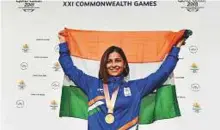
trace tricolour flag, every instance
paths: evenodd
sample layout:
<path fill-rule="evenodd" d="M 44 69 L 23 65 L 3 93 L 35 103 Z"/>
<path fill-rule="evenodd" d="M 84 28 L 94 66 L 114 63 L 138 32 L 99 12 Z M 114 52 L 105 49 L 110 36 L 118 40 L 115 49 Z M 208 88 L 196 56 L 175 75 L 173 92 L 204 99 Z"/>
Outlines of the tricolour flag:
<path fill-rule="evenodd" d="M 59 33 L 66 38 L 72 59 L 72 60 L 76 66 L 87 74 L 96 77 L 98 77 L 99 66 L 101 57 L 104 52 L 108 47 L 113 45 L 121 47 L 124 51 L 127 57 L 129 64 L 130 69 L 130 73 L 126 80 L 130 80 L 142 78 L 147 76 L 153 73 L 157 70 L 172 47 L 176 43 L 183 38 L 185 30 L 182 30 L 178 32 L 166 31 L 95 31 L 75 30 L 66 28 Z M 154 92 L 146 96 L 142 99 L 139 117 L 139 124 L 148 124 L 153 122 L 157 120 L 173 118 L 181 115 L 177 99 L 175 87 L 173 74 L 171 74 L 165 83 L 158 89 Z M 65 76 L 64 77 L 61 99 L 60 110 L 60 117 L 74 117 L 83 119 L 87 119 L 89 115 L 91 115 L 99 111 L 98 102 L 94 103 L 94 101 L 88 102 L 88 98 L 83 91 Z"/>

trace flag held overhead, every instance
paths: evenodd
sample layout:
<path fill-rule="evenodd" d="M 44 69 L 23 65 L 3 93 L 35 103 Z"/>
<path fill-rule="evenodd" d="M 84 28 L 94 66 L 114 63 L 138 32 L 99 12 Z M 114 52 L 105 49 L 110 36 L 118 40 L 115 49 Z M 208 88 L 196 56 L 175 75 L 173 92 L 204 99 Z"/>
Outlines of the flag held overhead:
<path fill-rule="evenodd" d="M 102 55 L 107 48 L 113 45 L 123 48 L 127 57 L 129 63 L 139 63 L 154 62 L 161 61 L 174 45 L 178 42 L 184 38 L 188 38 L 191 34 L 192 31 L 188 30 L 181 30 L 177 32 L 167 31 L 100 31 L 82 30 L 78 30 L 66 28 L 58 34 L 65 36 L 71 55 L 85 59 L 89 59 L 99 61 Z"/>
<path fill-rule="evenodd" d="M 125 51 L 129 64 L 131 71 L 130 75 L 130 79 L 138 79 L 151 74 L 151 73 L 155 72 L 162 62 L 164 58 L 168 53 L 173 46 L 181 40 L 186 39 L 193 34 L 191 30 L 181 30 L 177 32 L 169 31 L 98 31 L 78 30 L 65 28 L 58 34 L 65 36 L 72 59 L 76 65 L 87 73 L 95 77 L 97 76 L 98 72 L 94 71 L 99 68 L 99 61 L 103 53 L 108 47 L 113 45 L 121 47 Z M 139 116 L 139 124 L 148 124 L 153 122 L 156 120 L 167 119 L 177 117 L 181 115 L 176 94 L 176 92 L 173 75 L 156 91 L 156 92 L 142 98 Z M 100 111 L 98 106 L 103 104 L 99 100 L 103 99 L 102 95 L 89 102 L 86 94 L 77 86 L 72 82 L 64 78 L 61 100 L 60 109 L 60 117 L 74 117 L 84 119 L 88 119 L 88 117 Z"/>

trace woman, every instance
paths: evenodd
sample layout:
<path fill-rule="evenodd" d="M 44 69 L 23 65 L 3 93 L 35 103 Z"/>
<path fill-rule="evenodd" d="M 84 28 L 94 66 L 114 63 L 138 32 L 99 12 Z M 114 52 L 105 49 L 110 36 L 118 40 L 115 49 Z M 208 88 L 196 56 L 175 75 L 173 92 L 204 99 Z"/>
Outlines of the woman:
<path fill-rule="evenodd" d="M 184 40 L 183 40 L 173 47 L 166 59 L 157 71 L 145 78 L 126 82 L 124 79 L 129 73 L 129 68 L 127 60 L 125 55 L 122 49 L 118 47 L 114 46 L 109 47 L 102 56 L 100 66 L 99 74 L 99 78 L 93 77 L 88 75 L 84 73 L 75 66 L 74 65 L 70 57 L 69 51 L 64 37 L 59 34 L 60 44 L 60 54 L 59 61 L 62 67 L 64 72 L 69 78 L 71 80 L 85 92 L 89 99 L 89 102 L 96 98 L 99 101 L 94 102 L 94 107 L 99 107 L 100 111 L 88 117 L 88 130 L 118 130 L 136 129 L 140 107 L 142 97 L 150 93 L 154 90 L 159 86 L 165 82 L 174 69 L 178 61 L 178 55 L 180 48 L 184 43 Z M 104 90 L 104 92 L 98 91 L 96 90 Z M 97 102 L 103 100 L 104 103 Z"/>

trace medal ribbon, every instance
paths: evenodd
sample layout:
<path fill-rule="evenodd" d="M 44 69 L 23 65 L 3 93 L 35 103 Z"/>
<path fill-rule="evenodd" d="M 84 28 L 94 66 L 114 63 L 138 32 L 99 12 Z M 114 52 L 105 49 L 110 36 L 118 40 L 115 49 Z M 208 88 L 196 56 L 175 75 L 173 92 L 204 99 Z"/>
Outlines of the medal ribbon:
<path fill-rule="evenodd" d="M 113 113 L 114 106 L 115 104 L 119 89 L 119 87 L 117 87 L 117 89 L 113 92 L 111 100 L 110 97 L 108 87 L 107 83 L 106 85 L 105 83 L 103 87 L 104 91 L 104 94 L 106 102 L 107 107 L 108 109 L 108 113 Z"/>

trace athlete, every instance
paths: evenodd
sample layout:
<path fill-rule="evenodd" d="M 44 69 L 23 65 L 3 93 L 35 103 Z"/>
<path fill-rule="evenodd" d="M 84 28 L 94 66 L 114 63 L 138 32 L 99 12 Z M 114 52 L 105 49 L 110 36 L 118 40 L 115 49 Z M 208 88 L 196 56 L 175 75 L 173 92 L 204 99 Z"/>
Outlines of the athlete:
<path fill-rule="evenodd" d="M 60 44 L 59 45 L 60 48 L 59 53 L 60 53 L 59 60 L 65 74 L 78 86 L 83 90 L 88 97 L 89 103 L 95 99 L 97 99 L 93 103 L 94 107 L 99 107 L 100 111 L 88 117 L 88 130 L 124 130 L 137 129 L 138 118 L 140 107 L 142 97 L 147 95 L 156 89 L 165 82 L 174 69 L 178 61 L 178 56 L 181 46 L 185 44 L 185 42 L 183 39 L 174 46 L 173 46 L 171 50 L 162 64 L 156 72 L 144 78 L 130 81 L 125 81 L 124 79 L 129 73 L 129 67 L 128 62 L 124 53 L 122 49 L 118 47 L 114 46 L 109 47 L 104 53 L 101 59 L 100 66 L 99 74 L 99 78 L 93 77 L 86 74 L 75 66 L 71 59 L 68 47 L 64 36 L 59 35 Z M 103 92 L 95 91 L 102 88 Z M 105 103 L 99 103 L 99 101 L 103 101 Z"/>

